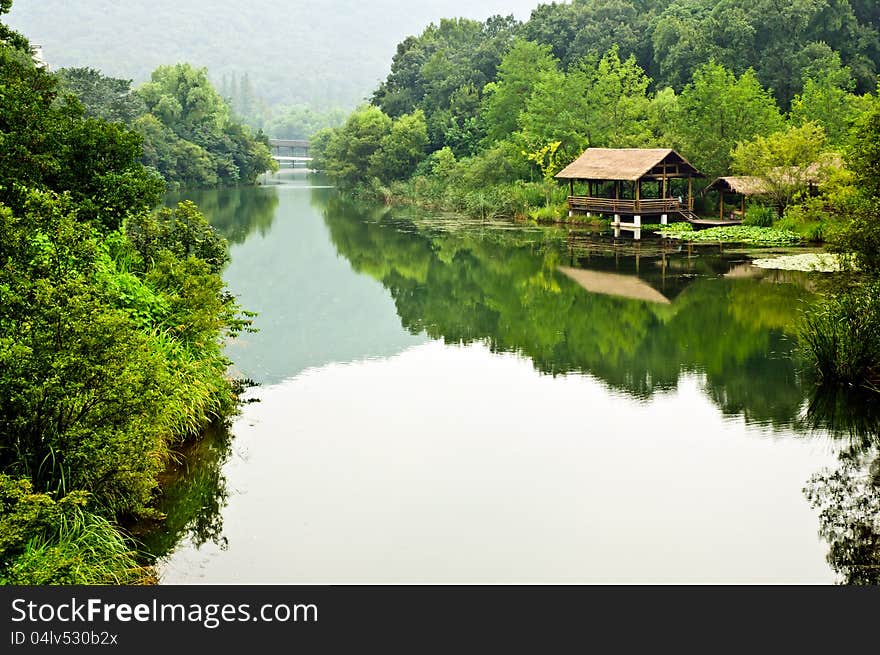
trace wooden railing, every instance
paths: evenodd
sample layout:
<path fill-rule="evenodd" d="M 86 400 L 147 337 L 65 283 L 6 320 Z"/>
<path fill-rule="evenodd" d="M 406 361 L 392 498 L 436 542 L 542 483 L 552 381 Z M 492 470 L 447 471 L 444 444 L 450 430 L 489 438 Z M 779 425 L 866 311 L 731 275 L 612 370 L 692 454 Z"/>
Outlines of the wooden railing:
<path fill-rule="evenodd" d="M 604 213 L 643 215 L 659 214 L 677 212 L 687 206 L 676 198 L 632 200 L 626 199 L 614 199 L 578 196 L 569 196 L 568 201 L 570 210 Z"/>

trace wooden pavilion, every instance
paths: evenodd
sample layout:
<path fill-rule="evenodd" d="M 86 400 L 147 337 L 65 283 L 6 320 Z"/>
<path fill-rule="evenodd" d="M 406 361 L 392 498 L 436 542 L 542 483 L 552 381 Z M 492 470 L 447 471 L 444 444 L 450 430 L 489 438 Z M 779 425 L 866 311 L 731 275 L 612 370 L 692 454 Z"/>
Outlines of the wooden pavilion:
<path fill-rule="evenodd" d="M 557 179 L 568 180 L 570 193 L 568 200 L 570 215 L 577 213 L 613 215 L 615 225 L 621 225 L 621 217 L 632 217 L 632 226 L 641 226 L 643 216 L 659 217 L 659 223 L 667 224 L 669 214 L 679 214 L 690 222 L 698 219 L 693 212 L 693 179 L 705 176 L 673 149 L 621 149 L 589 148 L 576 160 L 556 175 Z M 587 195 L 575 195 L 575 182 L 587 185 Z M 683 180 L 687 181 L 686 196 L 684 187 Z M 676 194 L 673 190 L 673 185 L 679 186 Z"/>
<path fill-rule="evenodd" d="M 716 178 L 704 191 L 716 190 L 719 195 L 719 219 L 724 221 L 725 206 L 734 209 L 739 206 L 740 221 L 745 215 L 745 204 L 746 198 L 767 195 L 768 191 L 766 183 L 762 178 L 751 176 L 729 176 Z M 725 205 L 725 198 L 726 194 L 731 201 Z M 733 199 L 728 196 L 733 195 Z"/>

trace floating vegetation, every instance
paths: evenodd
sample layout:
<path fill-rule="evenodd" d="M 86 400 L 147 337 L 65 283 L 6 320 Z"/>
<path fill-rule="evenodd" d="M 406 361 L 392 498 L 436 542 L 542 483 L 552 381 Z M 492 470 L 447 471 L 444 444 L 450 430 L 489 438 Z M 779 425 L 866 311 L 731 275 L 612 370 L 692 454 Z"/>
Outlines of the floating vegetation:
<path fill-rule="evenodd" d="M 790 255 L 755 260 L 751 263 L 757 267 L 765 269 L 813 272 L 839 272 L 842 268 L 838 255 L 829 253 L 806 253 L 808 254 Z"/>
<path fill-rule="evenodd" d="M 730 243 L 740 243 L 764 247 L 792 246 L 802 242 L 802 237 L 795 232 L 763 227 L 739 225 L 716 227 L 698 231 L 678 229 L 670 230 L 663 230 L 659 233 L 664 237 L 697 242 Z"/>
<path fill-rule="evenodd" d="M 665 225 L 661 224 L 644 224 L 640 227 L 645 231 L 658 232 L 693 232 L 693 226 L 687 222 L 677 222 Z"/>

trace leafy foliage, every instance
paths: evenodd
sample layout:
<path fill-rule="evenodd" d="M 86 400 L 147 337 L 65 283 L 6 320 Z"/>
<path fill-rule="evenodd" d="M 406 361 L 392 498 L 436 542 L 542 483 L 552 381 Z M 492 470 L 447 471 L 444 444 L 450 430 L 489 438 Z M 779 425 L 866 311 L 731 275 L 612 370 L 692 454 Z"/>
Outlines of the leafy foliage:
<path fill-rule="evenodd" d="M 839 292 L 827 299 L 823 305 L 805 316 L 800 329 L 801 351 L 821 382 L 830 386 L 840 385 L 863 386 L 880 391 L 880 288 L 880 284 L 874 283 Z"/>
<path fill-rule="evenodd" d="M 790 127 L 767 136 L 759 136 L 749 142 L 739 142 L 732 153 L 732 168 L 739 173 L 756 176 L 761 179 L 767 195 L 773 202 L 781 215 L 791 203 L 806 197 L 812 187 L 816 187 L 825 182 L 834 163 L 826 154 L 826 135 L 820 126 L 809 122 L 797 127 Z"/>
<path fill-rule="evenodd" d="M 251 321 L 226 290 L 220 274 L 228 259 L 227 246 L 190 202 L 152 215 L 163 181 L 139 163 L 141 138 L 122 124 L 85 116 L 79 101 L 58 97 L 58 79 L 33 65 L 29 57 L 0 43 L 0 257 L 0 519 L 0 579 L 12 583 L 128 583 L 145 579 L 129 541 L 114 524 L 123 517 L 155 515 L 154 502 L 159 476 L 168 463 L 172 449 L 183 440 L 198 436 L 210 422 L 222 419 L 235 409 L 234 388 L 226 374 L 229 363 L 221 351 L 221 340 L 248 328 Z M 212 97 L 195 74 L 179 124 L 201 138 L 218 124 Z M 69 78 L 84 88 L 94 116 L 119 109 L 126 86 L 87 71 Z"/>
<path fill-rule="evenodd" d="M 0 473 L 0 584 L 30 585 L 53 584 L 129 584 L 141 582 L 150 574 L 140 565 L 121 534 L 106 519 L 84 510 L 89 496 L 82 492 L 73 492 L 56 501 L 48 494 L 35 493 L 28 479 L 15 479 Z"/>
<path fill-rule="evenodd" d="M 59 85 L 62 92 L 69 93 L 76 97 L 83 105 L 86 115 L 110 122 L 119 122 L 129 125 L 139 116 L 146 112 L 146 108 L 140 97 L 131 93 L 131 81 L 106 77 L 96 70 L 88 68 L 61 69 L 58 73 Z"/>
<path fill-rule="evenodd" d="M 679 98 L 676 129 L 683 152 L 695 166 L 712 178 L 723 174 L 730 168 L 731 152 L 738 142 L 772 134 L 783 126 L 783 119 L 772 96 L 762 88 L 753 71 L 749 70 L 738 77 L 731 71 L 715 61 L 700 66 L 694 73 L 693 81 L 686 85 Z"/>
<path fill-rule="evenodd" d="M 673 238 L 695 242 L 740 243 L 763 247 L 771 247 L 797 245 L 802 241 L 801 235 L 792 232 L 766 227 L 757 227 L 744 225 L 714 227 L 698 231 L 680 230 L 661 230 L 662 235 Z"/>

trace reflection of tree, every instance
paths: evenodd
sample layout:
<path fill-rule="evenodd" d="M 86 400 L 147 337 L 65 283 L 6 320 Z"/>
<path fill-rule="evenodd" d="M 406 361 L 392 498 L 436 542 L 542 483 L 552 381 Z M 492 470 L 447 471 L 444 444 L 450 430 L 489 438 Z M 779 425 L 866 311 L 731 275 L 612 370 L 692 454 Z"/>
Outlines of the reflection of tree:
<path fill-rule="evenodd" d="M 820 534 L 829 544 L 828 562 L 846 584 L 880 584 L 880 398 L 874 393 L 866 391 L 817 388 L 810 400 L 804 421 L 804 428 L 820 431 L 847 444 L 839 456 L 839 465 L 813 476 L 804 491 L 814 508 L 819 510 Z"/>
<path fill-rule="evenodd" d="M 324 213 L 334 244 L 356 270 L 373 276 L 390 290 L 405 328 L 454 343 L 486 342 L 494 351 L 517 352 L 530 357 L 538 370 L 550 374 L 587 372 L 633 395 L 645 398 L 658 390 L 674 388 L 683 372 L 705 373 L 708 393 L 725 412 L 745 415 L 747 419 L 777 425 L 791 424 L 797 417 L 807 394 L 790 355 L 794 343 L 789 336 L 801 302 L 808 295 L 801 286 L 713 276 L 694 278 L 692 265 L 665 273 L 650 260 L 642 259 L 639 276 L 655 284 L 663 283 L 674 299 L 671 306 L 588 292 L 556 269 L 574 263 L 563 239 L 519 230 L 439 230 L 390 218 L 384 208 L 364 208 L 334 195 L 323 196 Z M 635 258 L 589 257 L 589 268 L 635 272 Z M 704 257 L 696 263 L 697 270 L 724 270 L 725 261 Z"/>
<path fill-rule="evenodd" d="M 813 506 L 820 511 L 820 535 L 829 542 L 828 562 L 841 577 L 844 584 L 871 585 L 880 585 L 880 452 L 875 448 L 854 448 L 844 452 L 836 469 L 828 470 L 814 476 L 805 491 Z"/>
<path fill-rule="evenodd" d="M 182 539 L 189 538 L 197 547 L 210 541 L 225 546 L 225 540 L 222 535 L 223 522 L 222 511 L 226 505 L 228 496 L 225 478 L 221 472 L 230 452 L 231 436 L 227 426 L 214 426 L 202 439 L 187 446 L 184 452 L 180 453 L 180 464 L 166 473 L 162 482 L 162 494 L 157 507 L 166 517 L 158 526 L 149 526 L 139 538 L 147 552 L 156 557 L 160 557 L 171 552 Z"/>
<path fill-rule="evenodd" d="M 172 205 L 182 200 L 193 200 L 214 227 L 231 243 L 243 243 L 249 235 L 256 231 L 264 235 L 268 232 L 274 220 L 279 200 L 277 189 L 270 187 L 248 187 L 229 187 L 218 193 L 216 189 L 202 190 L 189 190 L 181 194 L 170 194 L 166 201 Z"/>

